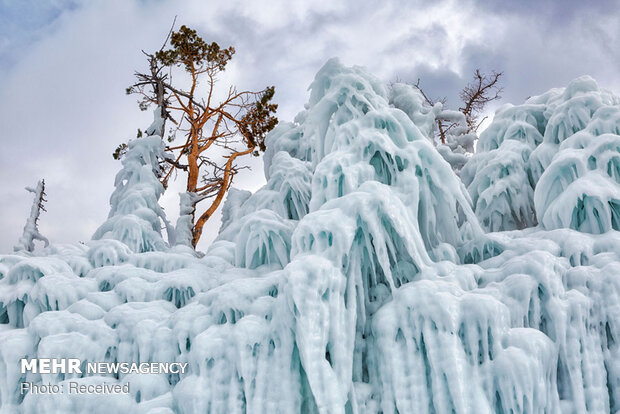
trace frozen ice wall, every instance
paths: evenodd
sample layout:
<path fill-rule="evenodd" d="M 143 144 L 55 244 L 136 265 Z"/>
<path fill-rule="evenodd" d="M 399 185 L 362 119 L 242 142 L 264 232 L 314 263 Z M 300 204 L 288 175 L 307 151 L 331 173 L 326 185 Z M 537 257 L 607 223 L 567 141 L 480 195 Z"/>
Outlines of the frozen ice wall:
<path fill-rule="evenodd" d="M 142 208 L 114 209 L 139 186 L 116 186 L 112 212 L 100 237 L 84 246 L 52 245 L 36 256 L 25 252 L 0 257 L 0 412 L 293 413 L 611 413 L 620 410 L 620 238 L 610 214 L 609 226 L 591 232 L 595 219 L 584 219 L 585 226 L 568 226 L 555 201 L 574 193 L 563 173 L 553 173 L 556 161 L 585 160 L 584 170 L 571 167 L 576 177 L 619 176 L 606 172 L 617 158 L 612 128 L 614 113 L 600 113 L 600 134 L 577 135 L 552 144 L 557 154 L 535 155 L 548 139 L 537 127 L 552 107 L 548 102 L 565 93 L 565 102 L 580 96 L 599 96 L 610 109 L 617 98 L 587 89 L 590 80 L 580 79 L 564 91 L 552 91 L 526 104 L 521 110 L 506 108 L 496 118 L 509 129 L 515 116 L 526 139 L 507 139 L 486 133 L 479 145 L 481 152 L 466 169 L 500 168 L 485 154 L 503 145 L 518 152 L 527 146 L 529 159 L 549 160 L 537 175 L 522 213 L 534 227 L 532 212 L 535 207 L 542 225 L 523 231 L 484 234 L 467 189 L 427 138 L 435 115 L 422 107 L 416 91 L 403 85 L 389 89 L 360 67 L 345 67 L 337 60 L 329 60 L 316 76 L 306 108 L 291 123 L 281 123 L 268 137 L 265 158 L 266 185 L 255 193 L 232 190 L 225 205 L 221 233 L 202 259 L 183 249 L 139 242 L 151 230 L 157 233 L 157 191 L 148 190 L 147 215 Z M 108 377 L 20 374 L 18 360 L 37 356 L 113 362 L 187 362 L 190 370 L 182 375 L 120 375 Z M 20 395 L 19 384 L 24 381 L 39 383 L 131 383 L 129 396 Z M 137 155 L 135 167 L 126 163 L 119 176 L 144 170 L 144 177 L 154 177 L 150 163 Z M 618 186 L 586 186 L 601 202 L 612 200 Z M 492 180 L 531 174 L 529 166 L 487 174 Z M 134 214 L 129 227 L 137 237 L 122 238 L 124 226 L 113 221 Z M 498 208 L 493 223 L 509 222 L 513 213 Z M 155 137 L 147 148 L 135 148 L 135 154 L 157 154 Z M 594 217 L 593 209 L 575 207 L 579 217 Z M 539 201 L 538 187 L 549 185 L 548 197 Z M 486 185 L 500 195 L 500 180 Z M 503 209 L 512 206 L 505 195 Z"/>
<path fill-rule="evenodd" d="M 525 104 L 517 106 L 506 105 L 497 112 L 491 125 L 481 134 L 476 154 L 463 171 L 462 176 L 474 203 L 476 214 L 484 228 L 491 231 L 520 229 L 535 226 L 539 221 L 545 229 L 570 228 L 589 233 L 603 233 L 611 229 L 620 230 L 620 99 L 608 92 L 600 89 L 592 78 L 585 76 L 572 81 L 565 89 L 554 89 L 540 96 L 530 98 Z"/>

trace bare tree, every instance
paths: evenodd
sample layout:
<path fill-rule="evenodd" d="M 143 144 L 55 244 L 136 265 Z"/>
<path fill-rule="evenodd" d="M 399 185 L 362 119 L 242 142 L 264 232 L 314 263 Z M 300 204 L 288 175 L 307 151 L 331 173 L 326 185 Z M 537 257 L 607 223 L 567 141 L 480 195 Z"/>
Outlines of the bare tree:
<path fill-rule="evenodd" d="M 465 116 L 466 128 L 465 133 L 475 133 L 486 117 L 481 120 L 478 119 L 483 112 L 486 105 L 490 102 L 501 98 L 501 92 L 504 90 L 499 85 L 500 78 L 503 76 L 503 72 L 492 71 L 489 75 L 482 73 L 480 69 L 476 69 L 473 77 L 473 81 L 464 87 L 461 91 L 459 96 L 464 105 L 458 109 Z M 455 121 L 450 116 L 442 117 L 441 115 L 437 117 L 438 134 L 441 143 L 446 144 L 446 137 L 450 131 L 459 126 L 459 122 Z M 422 95 L 428 105 L 433 106 L 437 103 L 441 103 L 444 107 L 447 101 L 446 97 L 434 99 L 430 98 L 420 86 L 420 78 L 413 86 L 422 94 Z"/>
<path fill-rule="evenodd" d="M 252 154 L 257 156 L 264 148 L 264 137 L 278 122 L 274 115 L 278 105 L 271 102 L 275 92 L 274 86 L 258 91 L 238 90 L 232 85 L 221 91 L 216 91 L 218 75 L 224 71 L 235 52 L 233 47 L 222 48 L 215 42 L 208 44 L 194 30 L 182 25 L 178 32 L 171 30 L 161 49 L 153 54 L 145 53 L 149 64 L 149 72 L 136 72 L 136 82 L 127 89 L 127 94 L 137 94 L 141 96 L 140 107 L 145 110 L 151 103 L 157 105 L 160 122 L 157 128 L 145 131 L 149 135 L 158 134 L 163 137 L 167 120 L 174 124 L 167 141 L 172 142 L 179 133 L 185 136 L 183 142 L 166 148 L 168 155 L 161 180 L 165 187 L 178 170 L 187 172 L 186 194 L 181 199 L 181 217 L 177 225 L 177 240 L 181 243 L 191 243 L 194 248 L 202 235 L 203 226 L 220 205 L 235 176 L 241 168 L 237 163 L 238 158 Z M 210 201 L 198 214 L 197 205 L 206 200 Z M 115 157 L 122 155 L 124 148 L 121 144 L 115 153 Z M 179 81 L 172 82 L 173 73 L 179 74 Z M 205 81 L 206 88 L 201 89 L 201 81 Z M 171 47 L 165 51 L 168 39 Z M 216 100 L 216 96 L 223 96 L 222 100 Z"/>
<path fill-rule="evenodd" d="M 447 101 L 446 97 L 431 99 L 423 90 L 420 85 L 420 79 L 418 78 L 417 82 L 413 85 L 421 94 L 429 106 L 433 107 L 437 103 L 441 103 L 443 107 Z M 436 119 L 438 128 L 438 132 L 441 143 L 445 143 L 446 133 L 456 125 L 456 123 L 450 123 L 449 125 L 445 125 L 445 121 L 440 118 Z"/>
<path fill-rule="evenodd" d="M 460 98 L 465 106 L 458 108 L 465 116 L 468 127 L 468 132 L 476 132 L 480 125 L 486 117 L 478 121 L 480 115 L 484 110 L 485 106 L 490 102 L 500 99 L 503 89 L 498 83 L 503 73 L 493 71 L 488 75 L 482 73 L 477 68 L 474 73 L 474 78 L 473 82 L 468 84 L 460 93 Z"/>

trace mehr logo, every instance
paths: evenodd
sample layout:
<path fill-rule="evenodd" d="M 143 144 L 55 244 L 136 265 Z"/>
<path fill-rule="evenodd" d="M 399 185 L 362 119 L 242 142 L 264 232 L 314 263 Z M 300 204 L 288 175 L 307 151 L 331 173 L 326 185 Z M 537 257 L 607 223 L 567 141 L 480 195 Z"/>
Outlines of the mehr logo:
<path fill-rule="evenodd" d="M 21 359 L 21 373 L 24 374 L 28 372 L 43 374 L 56 374 L 61 373 L 66 374 L 70 374 L 74 373 L 81 374 L 82 372 L 80 368 L 81 362 L 80 360 L 75 358 L 63 359 L 41 358 L 37 359 L 30 359 L 32 360 Z"/>
<path fill-rule="evenodd" d="M 158 362 L 128 363 L 130 362 L 86 362 L 86 373 L 98 375 L 113 374 L 126 374 L 130 373 L 143 374 L 184 374 L 189 363 L 174 362 L 170 363 Z M 26 359 L 21 359 L 21 373 L 46 374 L 82 374 L 82 360 L 75 358 L 60 359 L 52 358 L 36 358 L 28 360 Z"/>

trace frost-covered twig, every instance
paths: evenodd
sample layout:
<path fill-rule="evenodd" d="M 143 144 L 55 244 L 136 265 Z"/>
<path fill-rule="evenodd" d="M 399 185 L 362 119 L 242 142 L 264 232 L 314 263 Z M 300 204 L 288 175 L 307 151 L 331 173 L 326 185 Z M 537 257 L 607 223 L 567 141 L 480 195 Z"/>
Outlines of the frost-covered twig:
<path fill-rule="evenodd" d="M 19 240 L 18 244 L 14 248 L 15 252 L 24 250 L 30 252 L 34 251 L 34 240 L 39 240 L 45 243 L 45 248 L 50 244 L 47 238 L 41 235 L 38 229 L 38 221 L 41 211 L 45 211 L 44 204 L 47 200 L 43 197 L 46 195 L 45 190 L 45 184 L 44 180 L 40 180 L 38 183 L 36 188 L 26 187 L 26 190 L 35 194 L 35 196 L 29 217 L 27 220 L 22 236 Z"/>

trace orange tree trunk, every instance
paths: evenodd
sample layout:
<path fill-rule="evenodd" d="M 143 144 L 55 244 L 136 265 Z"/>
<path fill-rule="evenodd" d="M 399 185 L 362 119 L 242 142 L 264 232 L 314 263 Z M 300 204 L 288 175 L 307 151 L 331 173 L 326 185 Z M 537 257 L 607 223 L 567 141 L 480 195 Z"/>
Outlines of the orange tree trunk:
<path fill-rule="evenodd" d="M 209 207 L 199 218 L 194 225 L 192 232 L 192 246 L 195 248 L 202 234 L 203 228 L 206 222 L 218 208 L 222 201 L 230 185 L 233 176 L 232 169 L 234 161 L 237 157 L 249 154 L 256 148 L 253 146 L 244 151 L 234 153 L 229 157 L 225 167 L 224 175 L 221 186 L 212 203 Z"/>

